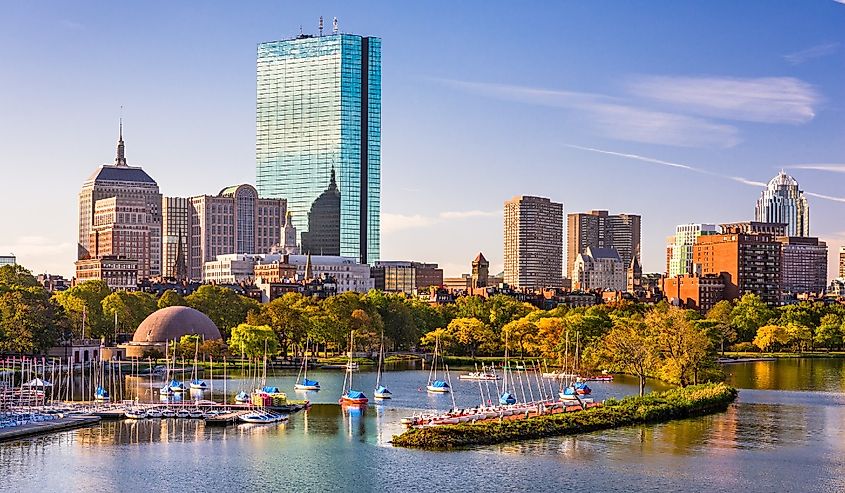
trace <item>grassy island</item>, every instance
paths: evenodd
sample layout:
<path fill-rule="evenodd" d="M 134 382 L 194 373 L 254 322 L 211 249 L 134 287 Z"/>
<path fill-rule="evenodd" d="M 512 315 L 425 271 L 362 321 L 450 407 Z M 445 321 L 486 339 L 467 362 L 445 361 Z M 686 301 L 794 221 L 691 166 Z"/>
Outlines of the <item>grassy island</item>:
<path fill-rule="evenodd" d="M 737 390 L 723 383 L 697 385 L 650 393 L 642 397 L 632 396 L 620 400 L 610 399 L 601 406 L 582 411 L 542 416 L 510 421 L 478 423 L 470 423 L 411 429 L 393 438 L 392 442 L 394 446 L 428 449 L 450 449 L 474 445 L 488 445 L 515 441 L 581 433 L 632 425 L 663 422 L 724 411 L 736 398 Z"/>

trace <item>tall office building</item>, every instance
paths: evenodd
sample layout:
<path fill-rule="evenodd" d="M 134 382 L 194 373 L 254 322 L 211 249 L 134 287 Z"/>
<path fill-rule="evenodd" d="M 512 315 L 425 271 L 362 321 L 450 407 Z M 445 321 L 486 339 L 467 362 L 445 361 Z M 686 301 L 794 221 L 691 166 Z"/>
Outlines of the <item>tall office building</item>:
<path fill-rule="evenodd" d="M 632 214 L 617 214 L 611 215 L 605 210 L 593 210 L 586 213 L 572 213 L 567 216 L 567 273 L 572 276 L 574 264 L 579 254 L 584 253 L 588 247 L 599 248 L 615 248 L 625 266 L 630 265 L 632 257 L 636 255 L 639 261 L 641 236 L 641 216 Z"/>
<path fill-rule="evenodd" d="M 563 204 L 553 202 L 547 198 L 527 196 L 518 196 L 504 203 L 504 282 L 515 288 L 536 289 L 562 286 L 563 236 Z"/>
<path fill-rule="evenodd" d="M 189 229 L 187 264 L 190 279 L 198 280 L 203 278 L 203 263 L 214 260 L 219 255 L 242 254 L 266 254 L 283 241 L 284 224 L 286 216 L 286 203 L 284 199 L 270 199 L 260 198 L 255 188 L 249 184 L 227 187 L 215 196 L 204 195 L 188 198 Z"/>
<path fill-rule="evenodd" d="M 841 246 L 839 250 L 839 260 L 838 277 L 841 279 L 845 279 L 845 246 Z"/>
<path fill-rule="evenodd" d="M 187 257 L 189 251 L 188 240 L 190 232 L 189 223 L 189 199 L 182 197 L 164 197 L 162 203 L 162 277 L 183 280 L 188 278 Z"/>
<path fill-rule="evenodd" d="M 805 237 L 810 235 L 810 225 L 809 206 L 803 191 L 800 190 L 797 181 L 782 171 L 770 181 L 758 200 L 755 211 L 755 220 L 759 222 L 780 223 L 787 224 L 787 236 Z"/>
<path fill-rule="evenodd" d="M 97 169 L 83 184 L 79 197 L 78 250 L 78 259 L 87 259 L 95 256 L 96 245 L 91 244 L 92 239 L 96 239 L 96 235 L 92 235 L 98 200 L 114 198 L 139 201 L 143 210 L 123 211 L 117 210 L 114 218 L 117 223 L 125 224 L 129 223 L 144 224 L 149 231 L 148 248 L 136 248 L 131 245 L 123 245 L 123 247 L 143 252 L 144 258 L 134 258 L 142 266 L 142 276 L 156 276 L 161 274 L 161 219 L 162 197 L 157 184 L 142 168 L 130 166 L 127 163 L 121 123 L 116 157 L 114 164 L 106 164 Z"/>
<path fill-rule="evenodd" d="M 258 44 L 257 53 L 256 184 L 261 197 L 286 198 L 305 252 L 307 242 L 315 254 L 330 253 L 359 259 L 362 263 L 374 263 L 380 256 L 381 42 L 380 38 L 338 33 L 336 19 L 331 35 L 322 36 L 322 19 L 319 36 L 301 34 L 295 38 Z M 339 201 L 324 200 L 315 208 L 317 198 L 336 191 Z M 317 246 L 306 238 L 320 242 Z"/>
<path fill-rule="evenodd" d="M 691 224 L 676 225 L 676 231 L 674 236 L 670 237 L 671 240 L 668 245 L 667 266 L 668 277 L 674 277 L 687 274 L 694 274 L 693 267 L 693 246 L 700 235 L 717 234 L 718 230 L 714 224 Z"/>
<path fill-rule="evenodd" d="M 92 223 L 89 245 L 91 249 L 91 256 L 95 258 L 106 257 L 124 259 L 132 259 L 137 261 L 137 276 L 142 279 L 150 278 L 151 274 L 151 253 L 152 247 L 151 232 L 152 226 L 144 199 L 122 196 L 117 196 L 109 198 L 97 200 L 95 204 L 95 211 Z"/>
<path fill-rule="evenodd" d="M 788 295 L 807 294 L 805 293 L 823 294 L 827 286 L 828 250 L 826 243 L 814 237 L 795 237 L 783 236 L 778 238 L 781 244 L 781 275 L 782 291 Z"/>

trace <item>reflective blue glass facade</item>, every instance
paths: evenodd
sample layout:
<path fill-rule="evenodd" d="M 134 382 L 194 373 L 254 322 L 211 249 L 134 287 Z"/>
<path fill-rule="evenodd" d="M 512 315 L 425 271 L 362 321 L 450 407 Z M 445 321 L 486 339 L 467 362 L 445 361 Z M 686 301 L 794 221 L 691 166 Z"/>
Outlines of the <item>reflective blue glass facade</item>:
<path fill-rule="evenodd" d="M 293 39 L 259 44 L 257 55 L 256 182 L 260 197 L 285 198 L 300 238 L 335 238 L 339 236 L 325 233 L 302 236 L 310 224 L 336 224 L 336 221 L 308 221 L 315 201 L 329 189 L 333 168 L 340 194 L 340 224 L 339 245 L 302 244 L 303 253 L 336 254 L 358 258 L 371 264 L 379 258 L 380 234 L 381 69 L 381 39 L 343 33 L 319 37 L 303 36 Z M 319 215 L 325 207 L 325 202 L 312 212 Z"/>

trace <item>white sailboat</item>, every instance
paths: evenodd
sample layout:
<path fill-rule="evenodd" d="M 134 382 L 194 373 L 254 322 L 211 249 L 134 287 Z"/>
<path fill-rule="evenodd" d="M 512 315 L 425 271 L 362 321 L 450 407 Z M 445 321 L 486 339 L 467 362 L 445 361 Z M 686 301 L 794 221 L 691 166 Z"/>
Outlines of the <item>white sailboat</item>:
<path fill-rule="evenodd" d="M 382 332 L 378 363 L 376 387 L 373 394 L 376 399 L 392 399 L 392 393 L 383 385 L 381 380 L 384 362 L 384 333 Z"/>
<path fill-rule="evenodd" d="M 439 342 L 439 337 L 437 337 L 435 341 L 435 348 L 427 387 L 427 391 L 433 393 L 447 393 L 452 389 L 447 381 L 437 379 L 437 358 L 440 351 Z M 445 369 L 445 362 L 444 367 Z"/>
<path fill-rule="evenodd" d="M 307 352 L 310 340 L 307 340 L 303 356 L 303 362 L 298 375 L 296 384 L 294 386 L 294 390 L 299 391 L 313 391 L 320 390 L 320 385 L 318 381 L 313 380 L 309 380 L 307 376 L 308 364 Z M 302 380 L 299 379 L 301 375 Z"/>

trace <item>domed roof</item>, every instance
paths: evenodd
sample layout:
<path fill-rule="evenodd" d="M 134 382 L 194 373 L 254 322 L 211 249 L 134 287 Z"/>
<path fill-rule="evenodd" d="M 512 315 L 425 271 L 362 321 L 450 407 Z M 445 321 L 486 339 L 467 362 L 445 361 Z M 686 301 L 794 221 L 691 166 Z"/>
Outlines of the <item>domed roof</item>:
<path fill-rule="evenodd" d="M 181 306 L 173 306 L 158 310 L 150 315 L 140 324 L 133 337 L 133 342 L 140 343 L 150 343 L 163 342 L 180 338 L 185 335 L 198 335 L 204 339 L 222 339 L 221 333 L 212 320 L 201 312 L 192 308 Z"/>
<path fill-rule="evenodd" d="M 775 188 L 783 186 L 798 186 L 797 181 L 792 177 L 781 170 L 778 175 L 771 179 L 767 186 L 770 188 Z"/>

